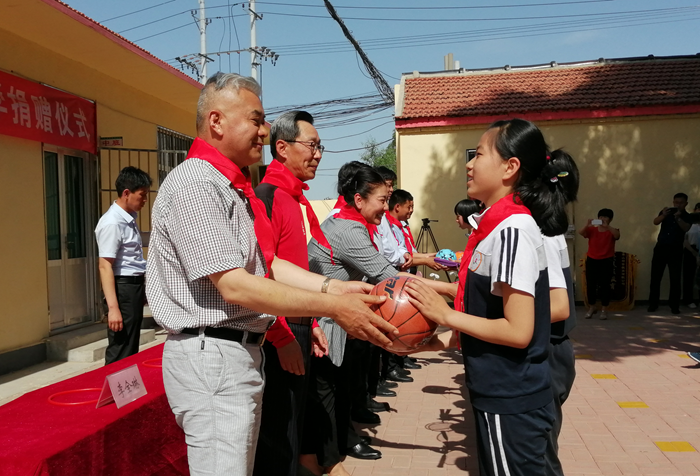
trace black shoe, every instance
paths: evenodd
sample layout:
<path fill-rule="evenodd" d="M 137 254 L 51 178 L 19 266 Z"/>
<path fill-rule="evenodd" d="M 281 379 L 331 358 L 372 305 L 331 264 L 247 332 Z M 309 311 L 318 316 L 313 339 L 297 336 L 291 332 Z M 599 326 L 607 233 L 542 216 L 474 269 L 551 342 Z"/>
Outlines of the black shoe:
<path fill-rule="evenodd" d="M 366 445 L 371 445 L 372 439 L 371 437 L 363 435 L 360 435 L 359 437 L 361 442 Z"/>
<path fill-rule="evenodd" d="M 389 381 L 398 382 L 413 382 L 414 380 L 412 377 L 400 374 L 397 370 L 392 370 L 394 371 L 389 372 L 387 376 L 387 380 Z"/>
<path fill-rule="evenodd" d="M 372 398 L 370 396 L 367 400 L 367 409 L 375 413 L 388 411 L 388 405 L 385 403 L 378 402 Z"/>
<path fill-rule="evenodd" d="M 386 386 L 379 385 L 376 392 L 376 396 L 389 397 L 396 397 L 397 393 L 396 392 L 385 387 Z"/>
<path fill-rule="evenodd" d="M 403 368 L 406 369 L 421 369 L 422 367 L 421 365 L 407 360 L 405 362 L 404 360 Z"/>
<path fill-rule="evenodd" d="M 653 312 L 657 311 L 658 307 L 657 305 L 649 305 L 647 309 L 647 312 Z"/>
<path fill-rule="evenodd" d="M 380 416 L 367 409 L 362 409 L 352 412 L 351 416 L 351 420 L 358 423 L 369 424 L 380 424 L 381 422 Z"/>
<path fill-rule="evenodd" d="M 401 368 L 396 368 L 395 371 L 399 374 L 403 376 L 410 376 L 411 374 L 410 370 L 405 369 Z"/>
<path fill-rule="evenodd" d="M 346 455 L 358 459 L 373 460 L 380 459 L 382 456 L 381 452 L 375 449 L 370 446 L 363 443 L 359 443 L 348 450 Z"/>
<path fill-rule="evenodd" d="M 388 389 L 393 389 L 398 387 L 398 383 L 385 380 L 380 380 L 379 385 L 384 387 Z"/>
<path fill-rule="evenodd" d="M 680 309 L 676 307 L 677 308 L 672 308 L 671 311 L 673 314 L 680 314 Z"/>

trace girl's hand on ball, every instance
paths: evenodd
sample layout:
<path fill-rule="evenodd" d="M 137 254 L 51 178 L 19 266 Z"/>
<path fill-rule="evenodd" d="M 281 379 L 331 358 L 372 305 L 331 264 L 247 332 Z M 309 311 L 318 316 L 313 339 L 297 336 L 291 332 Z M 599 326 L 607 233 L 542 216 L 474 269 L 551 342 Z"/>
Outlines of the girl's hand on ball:
<path fill-rule="evenodd" d="M 406 289 L 409 295 L 409 300 L 414 307 L 425 317 L 440 325 L 445 325 L 446 317 L 451 310 L 449 306 L 443 298 L 433 290 L 418 280 L 412 280 L 407 284 Z"/>

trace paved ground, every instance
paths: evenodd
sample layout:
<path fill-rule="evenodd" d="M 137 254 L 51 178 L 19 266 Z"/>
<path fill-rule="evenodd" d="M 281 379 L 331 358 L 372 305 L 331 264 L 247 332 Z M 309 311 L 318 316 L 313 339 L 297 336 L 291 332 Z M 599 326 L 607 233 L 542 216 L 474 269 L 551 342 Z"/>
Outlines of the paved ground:
<path fill-rule="evenodd" d="M 570 399 L 564 406 L 565 420 L 560 442 L 560 451 L 567 476 L 592 475 L 616 476 L 621 475 L 700 475 L 700 367 L 685 356 L 685 351 L 700 349 L 700 313 L 690 311 L 675 317 L 665 308 L 652 315 L 639 308 L 633 311 L 615 314 L 607 321 L 583 320 L 583 310 L 579 309 L 579 325 L 572 334 L 577 356 L 577 378 Z M 423 369 L 413 371 L 414 383 L 399 384 L 398 397 L 379 399 L 390 404 L 392 411 L 381 413 L 382 423 L 377 426 L 364 426 L 363 432 L 374 438 L 374 446 L 383 451 L 383 458 L 376 461 L 346 460 L 345 465 L 355 476 L 400 476 L 477 475 L 472 411 L 463 387 L 464 373 L 460 355 L 452 351 L 419 355 Z M 91 369 L 102 364 L 46 364 L 0 377 L 0 405 L 25 392 Z"/>
<path fill-rule="evenodd" d="M 560 442 L 560 453 L 567 476 L 590 475 L 616 476 L 621 475 L 700 475 L 700 368 L 685 355 L 685 351 L 700 349 L 700 313 L 688 312 L 676 317 L 665 307 L 652 315 L 639 308 L 629 312 L 612 314 L 609 321 L 583 320 L 584 309 L 579 309 L 579 325 L 572 334 L 577 356 L 577 378 L 571 395 L 564 407 L 565 419 Z M 464 474 L 478 475 L 475 447 L 472 411 L 463 387 L 464 371 L 460 357 L 456 352 L 427 353 L 419 359 L 425 368 L 413 371 L 414 383 L 400 384 L 397 397 L 377 399 L 390 403 L 391 413 L 380 413 L 382 424 L 375 427 L 365 426 L 363 432 L 374 437 L 375 446 L 383 452 L 383 458 L 376 461 L 346 460 L 345 465 L 353 475 L 430 476 Z"/>

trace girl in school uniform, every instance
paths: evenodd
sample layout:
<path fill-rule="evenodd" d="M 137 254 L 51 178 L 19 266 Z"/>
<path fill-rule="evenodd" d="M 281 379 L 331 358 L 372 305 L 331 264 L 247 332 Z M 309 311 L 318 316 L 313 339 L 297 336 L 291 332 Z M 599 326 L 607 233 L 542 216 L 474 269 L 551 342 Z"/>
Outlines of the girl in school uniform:
<path fill-rule="evenodd" d="M 576 318 L 572 276 L 568 251 L 565 235 L 543 236 L 547 260 L 550 294 L 551 324 L 548 361 L 550 369 L 551 385 L 553 398 L 554 418 L 552 430 L 548 433 L 545 460 L 546 476 L 563 476 L 564 474 L 558 454 L 558 439 L 563 421 L 562 407 L 569 395 L 575 379 L 575 364 L 574 349 L 568 335 L 576 325 Z M 544 172 L 546 176 L 551 176 L 550 180 L 563 194 L 566 204 L 576 200 L 579 186 L 579 173 L 576 164 L 570 155 L 560 149 L 553 151 L 550 155 Z"/>
<path fill-rule="evenodd" d="M 550 332 L 550 300 L 546 258 L 542 235 L 555 236 L 565 232 L 568 225 L 561 188 L 546 174 L 548 149 L 542 134 L 534 124 L 521 119 L 495 122 L 480 139 L 474 158 L 467 165 L 467 184 L 470 197 L 483 201 L 486 210 L 473 217 L 478 225 L 470 236 L 462 261 L 455 311 L 434 291 L 422 283 L 410 283 L 408 287 L 413 303 L 423 315 L 436 322 L 460 332 L 469 392 L 476 423 L 480 475 L 539 475 L 545 472 L 546 439 L 554 421 L 550 372 L 547 360 Z M 442 349 L 451 344 L 446 333 L 434 338 L 424 350 Z"/>

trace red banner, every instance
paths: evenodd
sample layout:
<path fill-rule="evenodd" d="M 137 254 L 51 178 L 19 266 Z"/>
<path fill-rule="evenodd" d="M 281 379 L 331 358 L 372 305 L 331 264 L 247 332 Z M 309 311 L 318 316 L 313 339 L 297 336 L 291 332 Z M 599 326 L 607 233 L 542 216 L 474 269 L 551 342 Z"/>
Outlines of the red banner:
<path fill-rule="evenodd" d="M 97 153 L 96 120 L 96 107 L 94 103 L 68 93 L 5 73 L 0 71 L 0 134 L 17 137 L 89 152 L 93 154 Z"/>

